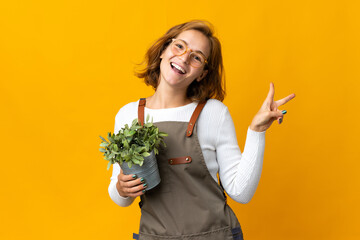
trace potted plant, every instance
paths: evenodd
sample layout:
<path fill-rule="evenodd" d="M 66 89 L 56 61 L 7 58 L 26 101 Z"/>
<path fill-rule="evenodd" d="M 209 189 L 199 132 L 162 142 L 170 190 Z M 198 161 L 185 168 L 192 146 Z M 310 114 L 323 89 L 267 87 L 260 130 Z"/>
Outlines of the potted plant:
<path fill-rule="evenodd" d="M 104 159 L 109 161 L 107 169 L 110 169 L 111 164 L 118 163 L 125 174 L 135 174 L 144 178 L 145 178 L 148 185 L 147 190 L 150 190 L 160 183 L 160 176 L 155 155 L 159 154 L 159 147 L 163 146 L 166 147 L 163 138 L 169 135 L 160 131 L 153 123 L 153 121 L 149 122 L 149 114 L 146 119 L 146 123 L 142 126 L 138 121 L 138 119 L 134 119 L 130 127 L 126 123 L 123 128 L 121 128 L 117 134 L 112 134 L 109 132 L 107 136 L 108 141 L 100 136 L 102 141 L 101 145 L 100 152 L 104 153 Z"/>

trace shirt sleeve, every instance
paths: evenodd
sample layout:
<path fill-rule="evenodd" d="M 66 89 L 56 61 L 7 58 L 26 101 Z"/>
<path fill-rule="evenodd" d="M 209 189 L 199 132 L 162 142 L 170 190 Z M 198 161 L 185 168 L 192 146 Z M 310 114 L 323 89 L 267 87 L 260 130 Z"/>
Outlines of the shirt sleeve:
<path fill-rule="evenodd" d="M 119 164 L 114 164 L 112 165 L 113 169 L 112 175 L 110 179 L 110 183 L 108 189 L 109 194 L 111 199 L 118 205 L 124 207 L 131 205 L 134 200 L 134 198 L 130 197 L 121 197 L 116 187 L 117 181 L 118 183 L 118 179 L 117 177 L 119 173 L 120 175 L 120 168 Z M 121 126 L 118 121 L 117 119 L 119 119 L 117 116 L 115 119 L 115 124 L 114 131 L 115 135 L 120 130 Z M 120 114 L 121 110 L 120 110 L 118 114 Z"/>
<path fill-rule="evenodd" d="M 223 113 L 216 143 L 216 155 L 219 166 L 219 175 L 222 185 L 229 196 L 236 201 L 242 203 L 248 203 L 254 195 L 260 179 L 262 168 L 265 145 L 265 131 L 261 132 L 252 131 L 248 126 L 246 141 L 243 154 L 240 150 L 237 141 L 235 129 L 233 121 L 227 107 Z"/>

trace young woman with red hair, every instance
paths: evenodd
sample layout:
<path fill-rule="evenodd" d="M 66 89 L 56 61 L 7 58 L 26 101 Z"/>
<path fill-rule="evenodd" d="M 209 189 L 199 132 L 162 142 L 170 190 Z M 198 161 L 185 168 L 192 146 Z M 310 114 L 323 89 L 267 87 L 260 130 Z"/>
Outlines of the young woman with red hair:
<path fill-rule="evenodd" d="M 153 95 L 128 104 L 121 108 L 115 118 L 115 133 L 126 124 L 130 125 L 133 119 L 148 114 L 152 117 L 155 125 L 162 131 L 168 133 L 165 142 L 167 146 L 157 157 L 161 179 L 161 183 L 146 193 L 146 177 L 140 176 L 124 175 L 118 164 L 114 165 L 109 190 L 110 198 L 121 207 L 129 206 L 136 197 L 140 196 L 141 217 L 139 235 L 134 233 L 134 239 L 148 240 L 171 239 L 217 240 L 224 239 L 243 239 L 243 234 L 239 222 L 231 208 L 227 205 L 225 191 L 234 200 L 241 203 L 249 202 L 256 190 L 261 174 L 265 142 L 265 132 L 276 119 L 280 124 L 286 111 L 282 111 L 277 108 L 295 97 L 295 93 L 274 102 L 274 86 L 270 82 L 270 90 L 263 104 L 248 127 L 244 153 L 239 150 L 234 125 L 228 109 L 222 102 L 225 95 L 225 83 L 220 42 L 213 34 L 212 25 L 205 21 L 190 21 L 173 27 L 150 47 L 146 55 L 146 68 L 137 74 L 147 85 L 151 85 L 155 91 Z"/>

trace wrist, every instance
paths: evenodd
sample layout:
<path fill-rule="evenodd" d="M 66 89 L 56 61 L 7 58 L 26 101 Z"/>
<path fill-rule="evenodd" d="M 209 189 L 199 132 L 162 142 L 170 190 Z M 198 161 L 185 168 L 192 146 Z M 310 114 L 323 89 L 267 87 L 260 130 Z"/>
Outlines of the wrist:
<path fill-rule="evenodd" d="M 267 130 L 262 127 L 260 127 L 252 124 L 251 123 L 250 128 L 252 131 L 261 132 L 266 131 L 264 130 Z"/>

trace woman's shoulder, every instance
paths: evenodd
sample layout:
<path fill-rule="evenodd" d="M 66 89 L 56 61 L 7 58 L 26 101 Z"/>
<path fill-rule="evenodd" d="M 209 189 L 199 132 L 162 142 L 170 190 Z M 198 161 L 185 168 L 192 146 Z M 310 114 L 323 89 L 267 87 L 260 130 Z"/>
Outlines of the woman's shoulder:
<path fill-rule="evenodd" d="M 137 118 L 137 112 L 139 99 L 138 101 L 130 102 L 121 107 L 118 111 L 115 118 L 115 122 L 120 126 L 122 126 L 125 124 L 132 124 L 130 123 L 134 120 L 133 119 Z"/>
<path fill-rule="evenodd" d="M 219 123 L 223 120 L 224 116 L 228 110 L 227 106 L 223 103 L 220 101 L 216 99 L 209 99 L 205 105 L 199 117 L 199 121 L 206 125 L 221 124 Z"/>
<path fill-rule="evenodd" d="M 205 105 L 199 117 L 198 122 L 198 133 L 200 144 L 210 145 L 215 147 L 218 137 L 220 133 L 220 129 L 227 113 L 227 106 L 219 100 L 213 99 L 209 99 Z"/>
<path fill-rule="evenodd" d="M 216 99 L 211 99 L 213 98 L 207 100 L 207 104 L 209 104 L 213 106 L 224 107 L 226 107 L 226 105 L 222 102 Z"/>
<path fill-rule="evenodd" d="M 127 112 L 135 110 L 133 109 L 137 110 L 137 105 L 138 107 L 139 100 L 136 100 L 138 101 L 130 102 L 122 106 L 118 112 L 122 112 L 126 113 Z"/>
<path fill-rule="evenodd" d="M 218 112 L 216 113 L 223 112 L 227 109 L 227 106 L 222 102 L 216 99 L 209 99 L 205 105 L 204 110 L 205 111 Z"/>

